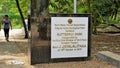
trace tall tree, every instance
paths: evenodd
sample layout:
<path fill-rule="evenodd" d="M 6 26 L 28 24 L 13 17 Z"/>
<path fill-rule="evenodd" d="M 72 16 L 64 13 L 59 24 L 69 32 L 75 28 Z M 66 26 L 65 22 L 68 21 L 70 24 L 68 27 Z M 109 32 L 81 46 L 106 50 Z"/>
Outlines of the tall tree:
<path fill-rule="evenodd" d="M 23 24 L 25 33 L 25 38 L 28 38 L 28 33 L 26 25 L 24 19 L 22 12 L 20 7 L 19 2 L 20 1 L 16 0 L 16 4 L 18 8 L 19 12 L 20 13 Z"/>

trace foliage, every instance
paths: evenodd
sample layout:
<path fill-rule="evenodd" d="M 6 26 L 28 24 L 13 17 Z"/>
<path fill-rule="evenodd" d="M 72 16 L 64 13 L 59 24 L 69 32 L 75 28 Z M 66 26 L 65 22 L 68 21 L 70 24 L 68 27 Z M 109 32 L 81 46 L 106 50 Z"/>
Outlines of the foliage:
<path fill-rule="evenodd" d="M 50 0 L 50 2 L 48 3 L 50 3 L 49 7 L 50 13 L 73 13 L 73 9 L 72 11 L 73 7 L 73 0 Z"/>
<path fill-rule="evenodd" d="M 22 23 L 21 24 L 21 20 L 19 12 L 17 8 L 15 0 L 1 0 L 0 5 L 0 21 L 2 19 L 2 15 L 3 16 L 6 14 L 8 14 L 11 20 L 12 20 L 13 28 L 17 28 L 19 26 L 20 27 Z M 20 6 L 22 10 L 22 12 L 25 18 L 27 18 L 28 14 L 28 10 L 29 6 L 28 8 L 30 1 L 31 0 L 19 0 L 20 2 Z M 19 25 L 18 23 L 19 21 Z M 16 23 L 17 23 L 17 24 L 16 25 Z"/>
<path fill-rule="evenodd" d="M 92 10 L 93 14 L 98 14 L 96 15 L 102 19 L 102 21 L 105 21 L 106 18 L 110 19 L 108 18 L 110 17 L 112 17 L 110 18 L 115 20 L 117 16 L 118 9 L 120 6 L 118 3 L 120 3 L 120 1 L 118 0 L 94 0 L 96 1 L 92 1 Z"/>
<path fill-rule="evenodd" d="M 87 13 L 88 9 L 88 7 L 86 6 L 81 7 L 79 10 L 78 8 L 78 13 Z"/>
<path fill-rule="evenodd" d="M 50 0 L 50 2 L 49 9 L 50 13 L 73 13 L 74 9 L 74 2 L 73 1 L 75 0 Z M 87 13 L 88 8 L 86 4 L 87 4 L 86 1 L 87 0 L 76 0 L 77 2 L 77 13 Z"/>
<path fill-rule="evenodd" d="M 103 23 L 103 24 L 107 24 L 107 25 L 119 23 L 118 19 L 119 13 L 118 15 L 118 10 L 120 7 L 119 2 L 120 4 L 120 0 L 91 0 L 91 8 L 93 19 L 93 29 L 94 31 L 92 32 L 96 34 L 97 33 L 96 29 L 96 25 L 97 26 Z"/>
<path fill-rule="evenodd" d="M 108 20 L 110 16 L 112 20 L 113 18 L 115 20 L 117 16 L 116 17 L 119 8 L 120 6 L 120 0 L 90 0 L 91 5 L 90 5 L 92 13 L 92 14 L 96 14 L 97 18 L 101 18 L 99 20 L 105 21 L 105 17 L 106 19 L 108 16 Z M 49 9 L 51 13 L 73 13 L 73 0 L 50 0 L 50 4 Z M 85 0 L 77 0 L 77 13 L 87 13 L 88 9 L 88 7 L 87 2 L 89 1 Z"/>

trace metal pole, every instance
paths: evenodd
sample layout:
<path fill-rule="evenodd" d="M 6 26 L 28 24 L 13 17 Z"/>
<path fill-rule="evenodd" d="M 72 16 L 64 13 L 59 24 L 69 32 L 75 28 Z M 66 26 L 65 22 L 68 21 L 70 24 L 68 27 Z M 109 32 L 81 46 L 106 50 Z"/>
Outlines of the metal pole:
<path fill-rule="evenodd" d="M 76 0 L 74 0 L 74 12 L 76 15 Z"/>

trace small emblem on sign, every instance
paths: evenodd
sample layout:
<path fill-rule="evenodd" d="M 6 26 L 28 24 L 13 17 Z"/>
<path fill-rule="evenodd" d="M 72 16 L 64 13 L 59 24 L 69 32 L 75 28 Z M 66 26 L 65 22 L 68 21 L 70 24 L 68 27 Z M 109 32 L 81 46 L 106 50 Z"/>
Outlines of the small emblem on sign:
<path fill-rule="evenodd" d="M 68 19 L 68 23 L 71 24 L 72 23 L 72 19 Z"/>

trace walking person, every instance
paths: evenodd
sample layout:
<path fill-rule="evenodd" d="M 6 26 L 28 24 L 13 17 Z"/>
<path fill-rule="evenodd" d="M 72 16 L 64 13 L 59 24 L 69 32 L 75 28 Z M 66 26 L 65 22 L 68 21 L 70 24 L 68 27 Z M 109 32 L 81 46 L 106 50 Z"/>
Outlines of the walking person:
<path fill-rule="evenodd" d="M 10 26 L 12 30 L 12 28 L 11 21 L 8 16 L 9 15 L 5 15 L 2 21 L 2 23 L 4 26 L 4 33 L 6 41 L 9 41 L 9 32 Z"/>

